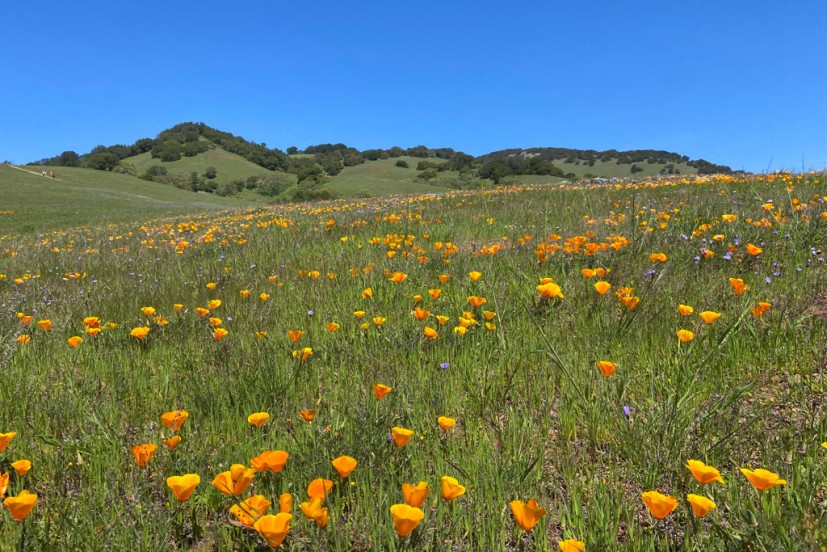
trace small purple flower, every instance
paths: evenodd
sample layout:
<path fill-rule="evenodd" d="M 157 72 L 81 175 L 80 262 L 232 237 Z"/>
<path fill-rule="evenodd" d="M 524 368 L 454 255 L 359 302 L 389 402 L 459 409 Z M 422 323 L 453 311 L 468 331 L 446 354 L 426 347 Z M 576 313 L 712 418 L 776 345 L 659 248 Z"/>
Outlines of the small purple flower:
<path fill-rule="evenodd" d="M 450 367 L 450 363 L 448 362 L 443 362 L 439 365 L 441 369 L 445 370 L 449 368 Z"/>
<path fill-rule="evenodd" d="M 644 277 L 648 277 L 653 276 L 657 273 L 655 269 L 648 269 L 650 270 L 646 270 L 643 274 Z"/>
<path fill-rule="evenodd" d="M 307 315 L 311 317 L 315 314 L 313 310 L 308 310 L 307 313 Z"/>
<path fill-rule="evenodd" d="M 392 440 L 392 435 L 390 434 L 388 434 L 386 438 L 386 442 L 390 443 Z"/>
<path fill-rule="evenodd" d="M 629 420 L 631 413 L 631 411 L 628 405 L 624 405 L 623 408 L 623 413 L 626 419 Z"/>
<path fill-rule="evenodd" d="M 728 251 L 723 257 L 723 259 L 728 261 L 732 259 L 732 253 Z"/>
<path fill-rule="evenodd" d="M 772 281 L 773 280 L 769 277 L 765 277 L 764 279 L 765 283 L 770 284 Z"/>

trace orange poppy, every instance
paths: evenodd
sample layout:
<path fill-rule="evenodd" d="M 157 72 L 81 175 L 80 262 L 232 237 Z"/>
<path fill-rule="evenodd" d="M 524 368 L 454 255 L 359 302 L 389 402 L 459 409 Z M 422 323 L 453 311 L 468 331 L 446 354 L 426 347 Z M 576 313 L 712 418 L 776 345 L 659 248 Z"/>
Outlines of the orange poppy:
<path fill-rule="evenodd" d="M 396 445 L 401 447 L 406 445 L 409 441 L 413 435 L 413 431 L 405 428 L 399 427 L 393 427 L 391 430 L 392 439 Z"/>
<path fill-rule="evenodd" d="M 258 428 L 263 427 L 269 419 L 270 415 L 266 412 L 259 412 L 248 415 L 247 421 L 252 425 Z"/>
<path fill-rule="evenodd" d="M 447 501 L 451 501 L 466 493 L 466 488 L 459 484 L 458 480 L 449 476 L 443 476 L 441 480 L 442 494 L 443 499 Z"/>
<path fill-rule="evenodd" d="M 177 432 L 188 417 L 189 413 L 183 410 L 176 410 L 164 413 L 161 417 L 161 423 L 170 430 L 174 432 Z"/>
<path fill-rule="evenodd" d="M 139 445 L 132 446 L 132 452 L 139 467 L 142 468 L 146 467 L 155 453 L 157 448 L 156 444 L 143 444 Z"/>
<path fill-rule="evenodd" d="M 394 521 L 395 529 L 399 537 L 407 537 L 417 527 L 424 518 L 424 513 L 421 509 L 405 504 L 396 504 L 390 507 L 390 511 Z"/>
<path fill-rule="evenodd" d="M 546 510 L 540 507 L 536 500 L 532 499 L 526 503 L 517 500 L 510 502 L 510 507 L 516 523 L 523 531 L 531 532 L 541 518 L 546 514 Z"/>
<path fill-rule="evenodd" d="M 420 508 L 430 493 L 428 483 L 424 481 L 420 481 L 416 486 L 406 483 L 402 485 L 402 492 L 406 504 L 415 507 Z"/>
<path fill-rule="evenodd" d="M 254 523 L 254 528 L 265 540 L 267 544 L 273 548 L 277 548 L 281 545 L 290 529 L 289 524 L 292 519 L 292 514 L 281 512 L 279 514 L 273 515 L 269 514 L 261 517 Z"/>
<path fill-rule="evenodd" d="M 353 458 L 349 456 L 340 456 L 335 459 L 331 462 L 333 466 L 342 478 L 347 478 L 352 471 L 357 467 L 358 462 Z"/>
<path fill-rule="evenodd" d="M 678 504 L 677 500 L 672 496 L 666 496 L 657 491 L 648 491 L 641 494 L 641 496 L 643 501 L 650 512 L 656 519 L 663 519 L 676 509 Z"/>
<path fill-rule="evenodd" d="M 9 497 L 4 500 L 3 504 L 4 504 L 15 521 L 23 521 L 30 513 L 34 507 L 39 496 L 23 489 L 16 497 Z"/>
<path fill-rule="evenodd" d="M 180 502 L 184 502 L 188 500 L 196 488 L 200 483 L 200 476 L 196 474 L 186 474 L 182 476 L 172 476 L 167 478 L 167 484 L 175 495 L 176 499 Z"/>
<path fill-rule="evenodd" d="M 392 387 L 382 384 L 374 384 L 373 387 L 373 391 L 377 399 L 383 399 L 386 395 L 392 391 Z"/>
<path fill-rule="evenodd" d="M 263 472 L 269 470 L 271 470 L 276 473 L 280 473 L 284 468 L 289 457 L 287 452 L 279 450 L 267 450 L 250 460 L 251 465 L 256 471 Z"/>

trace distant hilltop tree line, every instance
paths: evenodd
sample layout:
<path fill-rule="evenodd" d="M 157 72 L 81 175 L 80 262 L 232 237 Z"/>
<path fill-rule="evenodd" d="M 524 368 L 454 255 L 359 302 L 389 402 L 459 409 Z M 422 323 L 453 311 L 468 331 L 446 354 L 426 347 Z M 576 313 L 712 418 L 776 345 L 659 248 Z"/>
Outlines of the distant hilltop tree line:
<path fill-rule="evenodd" d="M 423 158 L 415 167 L 423 173 L 417 176 L 426 180 L 443 171 L 459 171 L 462 176 L 470 174 L 498 182 L 509 176 L 526 174 L 571 177 L 575 175 L 562 171 L 554 162 L 592 166 L 597 162 L 630 165 L 630 174 L 643 171 L 638 164 L 668 164 L 661 172 L 671 173 L 678 172 L 673 165 L 683 164 L 693 167 L 701 174 L 733 172 L 729 167 L 702 160 L 692 160 L 676 153 L 656 150 L 605 151 L 550 148 L 507 149 L 476 157 L 448 148 L 431 148 L 421 145 L 409 148 L 370 149 L 361 151 L 341 143 L 313 145 L 301 150 L 294 146 L 284 151 L 246 140 L 230 133 L 217 130 L 202 123 L 187 122 L 177 125 L 160 133 L 155 139 L 143 138 L 130 145 L 98 146 L 82 156 L 73 151 L 66 151 L 57 156 L 36 161 L 29 165 L 80 167 L 134 174 L 135 168 L 128 158 L 148 152 L 160 162 L 173 162 L 185 157 L 192 157 L 218 146 L 268 170 L 296 174 L 299 183 L 309 178 L 316 184 L 328 176 L 335 176 L 345 168 L 380 159 L 406 157 Z M 403 167 L 408 164 L 396 162 L 397 166 Z"/>

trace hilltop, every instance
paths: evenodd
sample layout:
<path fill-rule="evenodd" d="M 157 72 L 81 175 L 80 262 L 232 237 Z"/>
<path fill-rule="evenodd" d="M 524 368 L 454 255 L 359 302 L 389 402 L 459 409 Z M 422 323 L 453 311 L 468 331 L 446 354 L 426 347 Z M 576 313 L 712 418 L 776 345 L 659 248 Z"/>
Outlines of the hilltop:
<path fill-rule="evenodd" d="M 598 151 L 563 148 L 520 148 L 501 150 L 476 157 L 450 148 L 431 148 L 421 145 L 415 147 L 361 150 L 339 143 L 310 146 L 302 150 L 292 146 L 284 151 L 212 128 L 203 123 L 182 123 L 159 133 L 155 138 L 143 138 L 130 145 L 99 146 L 83 155 L 70 151 L 31 163 L 38 166 L 79 167 L 126 175 L 187 190 L 206 192 L 222 196 L 236 196 L 247 201 L 305 200 L 432 191 L 434 187 L 460 189 L 496 184 L 622 177 L 640 177 L 670 174 L 707 174 L 732 172 L 729 167 L 663 150 Z"/>

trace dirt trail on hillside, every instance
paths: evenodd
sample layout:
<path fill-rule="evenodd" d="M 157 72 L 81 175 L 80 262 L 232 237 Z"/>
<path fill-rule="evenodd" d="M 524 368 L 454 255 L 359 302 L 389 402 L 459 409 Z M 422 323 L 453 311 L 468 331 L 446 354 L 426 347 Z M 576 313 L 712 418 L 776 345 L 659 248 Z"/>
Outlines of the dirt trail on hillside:
<path fill-rule="evenodd" d="M 12 164 L 8 164 L 9 167 L 38 176 L 43 177 L 42 172 L 37 172 L 28 170 L 18 166 Z M 62 181 L 61 179 L 57 177 L 53 178 L 47 175 L 45 178 L 49 178 L 49 179 L 58 181 Z"/>

